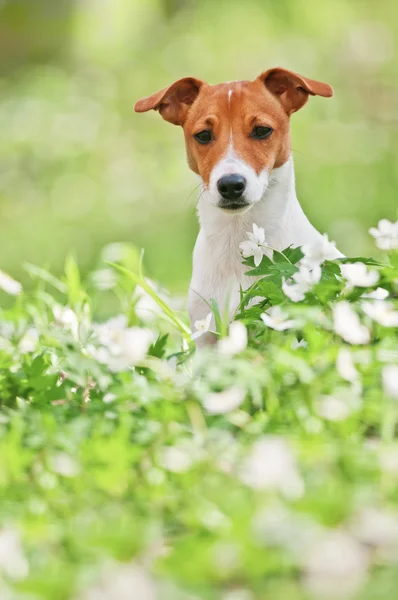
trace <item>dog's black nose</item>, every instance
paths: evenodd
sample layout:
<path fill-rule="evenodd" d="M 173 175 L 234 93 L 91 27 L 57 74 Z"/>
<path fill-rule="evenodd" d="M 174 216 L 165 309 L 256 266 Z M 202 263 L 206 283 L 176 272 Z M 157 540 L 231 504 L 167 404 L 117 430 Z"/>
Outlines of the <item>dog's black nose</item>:
<path fill-rule="evenodd" d="M 224 199 L 229 200 L 234 200 L 238 199 L 242 196 L 244 191 L 246 187 L 246 179 L 242 176 L 238 174 L 230 174 L 220 178 L 217 183 L 217 187 L 220 194 Z"/>

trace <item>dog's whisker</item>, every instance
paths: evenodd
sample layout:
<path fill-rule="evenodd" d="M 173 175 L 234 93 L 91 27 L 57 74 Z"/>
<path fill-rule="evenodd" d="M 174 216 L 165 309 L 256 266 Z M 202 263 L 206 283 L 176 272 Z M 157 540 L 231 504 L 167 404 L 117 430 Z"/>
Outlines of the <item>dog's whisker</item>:
<path fill-rule="evenodd" d="M 189 201 L 192 196 L 198 189 L 199 188 L 203 186 L 202 182 L 199 183 L 199 184 L 195 186 L 193 190 L 192 190 L 188 196 L 185 201 L 185 204 Z"/>

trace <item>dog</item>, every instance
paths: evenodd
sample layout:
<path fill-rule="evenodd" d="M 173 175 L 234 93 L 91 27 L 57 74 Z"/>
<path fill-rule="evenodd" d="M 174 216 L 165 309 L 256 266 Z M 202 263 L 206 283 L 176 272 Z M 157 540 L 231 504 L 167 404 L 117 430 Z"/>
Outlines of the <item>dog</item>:
<path fill-rule="evenodd" d="M 281 250 L 287 247 L 316 243 L 322 236 L 311 224 L 303 212 L 296 195 L 294 169 L 291 149 L 290 116 L 304 106 L 310 96 L 332 97 L 334 91 L 330 85 L 307 78 L 282 68 L 272 68 L 262 73 L 253 81 L 238 81 L 212 85 L 192 77 L 181 78 L 168 87 L 150 96 L 140 99 L 135 105 L 135 112 L 158 111 L 165 120 L 183 128 L 189 167 L 202 178 L 203 186 L 198 203 L 200 230 L 193 253 L 193 270 L 188 299 L 189 316 L 192 324 L 209 314 L 209 301 L 214 298 L 222 312 L 226 305 L 231 317 L 238 304 L 240 288 L 247 289 L 255 279 L 246 276 L 239 245 L 247 236 L 254 224 L 264 229 L 266 245 L 274 249 Z M 214 334 L 207 333 L 198 340 L 198 346 L 215 342 Z M 336 249 L 336 258 L 343 255 Z"/>

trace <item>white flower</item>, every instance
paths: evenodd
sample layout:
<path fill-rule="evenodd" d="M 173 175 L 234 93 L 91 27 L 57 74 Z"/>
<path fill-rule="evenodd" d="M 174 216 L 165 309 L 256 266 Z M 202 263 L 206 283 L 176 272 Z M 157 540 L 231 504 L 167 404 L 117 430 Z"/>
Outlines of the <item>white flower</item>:
<path fill-rule="evenodd" d="M 320 281 L 322 272 L 319 265 L 315 265 L 310 268 L 304 264 L 299 264 L 299 270 L 292 277 L 297 284 L 303 288 L 311 289 L 315 285 Z"/>
<path fill-rule="evenodd" d="M 373 227 L 369 229 L 369 233 L 375 238 L 376 244 L 379 249 L 389 251 L 389 250 L 398 249 L 398 221 L 393 223 L 386 219 L 383 219 L 379 221 L 377 229 Z"/>
<path fill-rule="evenodd" d="M 263 255 L 265 255 L 269 249 L 269 248 L 265 242 L 265 233 L 263 228 L 259 227 L 253 222 L 253 233 L 247 231 L 248 240 L 241 242 L 239 246 L 243 257 L 246 258 L 253 256 L 255 266 L 259 266 L 262 260 Z"/>
<path fill-rule="evenodd" d="M 314 542 L 311 550 L 304 555 L 305 586 L 317 598 L 328 598 L 332 600 L 339 598 L 346 598 L 356 593 L 365 581 L 368 567 L 368 554 L 361 544 L 348 534 L 342 531 L 335 530 L 324 533 L 319 539 Z"/>
<path fill-rule="evenodd" d="M 24 554 L 20 539 L 16 532 L 8 528 L 0 530 L 0 572 L 2 572 L 11 579 L 16 580 L 21 580 L 27 577 L 29 570 L 29 566 Z"/>
<path fill-rule="evenodd" d="M 380 463 L 380 468 L 384 471 L 396 477 L 398 476 L 398 446 L 394 446 L 392 447 L 384 447 L 379 455 Z"/>
<path fill-rule="evenodd" d="M 370 340 L 370 333 L 366 326 L 362 325 L 357 314 L 351 307 L 349 303 L 345 301 L 338 302 L 333 310 L 334 324 L 334 331 L 347 342 L 351 344 L 367 344 Z"/>
<path fill-rule="evenodd" d="M 183 473 L 189 469 L 194 461 L 194 458 L 191 454 L 188 446 L 181 442 L 179 445 L 164 447 L 160 458 L 160 462 L 164 469 L 174 473 Z"/>
<path fill-rule="evenodd" d="M 359 287 L 369 287 L 373 286 L 378 282 L 379 278 L 379 273 L 374 270 L 368 270 L 366 265 L 360 261 L 355 263 L 347 264 L 341 264 L 340 266 L 341 274 L 346 280 L 350 286 Z"/>
<path fill-rule="evenodd" d="M 194 340 L 200 337 L 209 331 L 211 323 L 212 317 L 212 313 L 209 313 L 204 319 L 195 321 L 194 324 L 196 331 L 191 335 L 191 339 Z"/>
<path fill-rule="evenodd" d="M 90 347 L 91 354 L 101 362 L 108 365 L 111 370 L 115 372 L 120 372 L 134 366 L 140 362 L 145 358 L 149 348 L 154 339 L 154 333 L 147 329 L 136 327 L 127 327 L 127 318 L 123 315 L 111 319 L 105 323 L 98 325 L 94 325 L 93 328 L 99 340 L 100 348 Z"/>
<path fill-rule="evenodd" d="M 304 255 L 304 256 L 301 262 L 309 267 L 310 266 L 314 266 L 322 264 L 326 260 L 332 260 L 342 255 L 336 248 L 335 242 L 330 242 L 326 233 L 322 236 L 318 237 L 316 241 L 312 243 L 303 245 L 301 249 Z"/>
<path fill-rule="evenodd" d="M 39 336 L 38 330 L 32 327 L 27 329 L 27 330 L 21 339 L 18 346 L 19 350 L 22 354 L 31 353 L 35 351 L 37 347 Z"/>
<path fill-rule="evenodd" d="M 279 305 L 270 307 L 267 312 L 261 314 L 261 318 L 266 326 L 278 331 L 283 331 L 291 328 L 295 326 L 295 321 L 286 319 L 286 316 Z"/>
<path fill-rule="evenodd" d="M 319 282 L 321 278 L 321 268 L 318 264 L 308 265 L 300 262 L 299 269 L 292 277 L 293 283 L 288 283 L 283 278 L 282 285 L 282 289 L 286 296 L 288 296 L 293 302 L 297 302 L 301 301 L 305 298 L 305 294 L 311 290 L 313 286 Z"/>
<path fill-rule="evenodd" d="M 140 297 L 135 305 L 135 311 L 140 320 L 145 323 L 149 323 L 154 321 L 159 314 L 161 314 L 161 310 L 159 306 L 151 296 L 145 292 L 144 292 L 138 296 Z"/>
<path fill-rule="evenodd" d="M 247 346 L 247 330 L 244 324 L 240 321 L 235 321 L 231 323 L 229 329 L 229 333 L 227 337 L 221 339 L 218 343 L 218 349 L 221 354 L 229 356 L 233 355 L 238 354 L 244 350 Z"/>
<path fill-rule="evenodd" d="M 68 453 L 60 452 L 55 454 L 49 458 L 49 465 L 51 470 L 56 473 L 64 477 L 74 477 L 78 475 L 80 468 L 77 462 Z"/>
<path fill-rule="evenodd" d="M 383 368 L 382 373 L 382 377 L 383 389 L 386 395 L 394 399 L 398 399 L 398 365 L 388 365 Z"/>
<path fill-rule="evenodd" d="M 65 330 L 70 331 L 75 339 L 78 339 L 78 331 L 79 325 L 77 316 L 73 310 L 69 307 L 64 307 L 56 304 L 53 308 L 53 313 L 55 320 L 56 324 L 64 328 Z"/>
<path fill-rule="evenodd" d="M 302 288 L 299 284 L 289 283 L 283 277 L 282 284 L 282 289 L 284 293 L 288 298 L 294 302 L 301 302 L 305 297 L 307 290 Z"/>
<path fill-rule="evenodd" d="M 380 300 L 372 302 L 362 302 L 362 308 L 365 314 L 375 321 L 381 325 L 385 327 L 398 327 L 398 311 L 394 311 L 394 307 L 391 303 Z"/>
<path fill-rule="evenodd" d="M 114 402 L 117 398 L 116 394 L 115 394 L 111 392 L 107 392 L 103 397 L 103 402 L 106 404 L 110 404 Z"/>
<path fill-rule="evenodd" d="M 349 382 L 353 383 L 359 380 L 360 376 L 354 364 L 351 352 L 346 348 L 341 347 L 339 351 L 336 362 L 336 366 L 338 374 L 344 379 Z"/>
<path fill-rule="evenodd" d="M 138 285 L 135 291 L 136 302 L 135 307 L 135 311 L 138 317 L 145 323 L 153 322 L 162 312 L 158 304 L 145 290 Z M 152 288 L 161 299 L 170 304 L 170 298 L 163 292 L 159 289 L 155 282 L 145 277 L 145 282 Z"/>
<path fill-rule="evenodd" d="M 369 507 L 361 510 L 354 521 L 352 529 L 357 538 L 364 544 L 380 548 L 384 550 L 396 553 L 398 549 L 398 515 L 395 513 L 390 513 L 373 507 Z"/>
<path fill-rule="evenodd" d="M 102 268 L 104 269 L 99 269 L 93 272 L 91 277 L 94 285 L 97 289 L 102 290 L 108 290 L 112 289 L 116 286 L 117 282 L 117 277 L 116 273 L 113 269 L 109 268 Z"/>
<path fill-rule="evenodd" d="M 283 277 L 282 284 L 282 289 L 284 293 L 288 298 L 294 302 L 301 302 L 305 297 L 306 291 L 301 286 L 297 284 L 291 283 L 289 284 Z"/>
<path fill-rule="evenodd" d="M 22 291 L 22 285 L 7 274 L 0 270 L 0 289 L 11 295 L 19 295 Z"/>
<path fill-rule="evenodd" d="M 118 565 L 112 569 L 110 568 L 105 569 L 98 584 L 85 592 L 78 600 L 154 600 L 158 597 L 155 584 L 146 571 L 141 567 L 133 565 Z"/>
<path fill-rule="evenodd" d="M 203 406 L 208 413 L 213 415 L 224 414 L 234 411 L 241 405 L 244 400 L 247 392 L 241 388 L 233 386 L 220 392 L 209 393 L 203 400 Z"/>
<path fill-rule="evenodd" d="M 301 497 L 304 491 L 304 483 L 297 469 L 296 460 L 294 455 L 283 438 L 275 436 L 270 436 L 262 438 L 254 444 L 250 454 L 243 462 L 240 473 L 240 479 L 247 485 L 255 489 L 266 489 L 279 491 L 286 496 L 293 499 Z"/>
<path fill-rule="evenodd" d="M 355 404 L 350 397 L 344 397 L 342 390 L 340 394 L 321 396 L 317 403 L 316 410 L 318 415 L 326 420 L 338 422 L 344 420 L 352 413 L 355 408 L 358 408 L 358 403 Z"/>
<path fill-rule="evenodd" d="M 380 301 L 384 300 L 389 296 L 389 292 L 386 289 L 379 287 L 377 288 L 371 292 L 362 294 L 361 298 L 371 299 L 376 300 L 380 300 Z"/>

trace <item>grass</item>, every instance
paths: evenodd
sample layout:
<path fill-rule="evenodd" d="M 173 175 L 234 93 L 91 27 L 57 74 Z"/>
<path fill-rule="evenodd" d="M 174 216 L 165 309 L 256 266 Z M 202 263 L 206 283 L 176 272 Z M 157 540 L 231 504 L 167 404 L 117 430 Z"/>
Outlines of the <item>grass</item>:
<path fill-rule="evenodd" d="M 288 249 L 254 267 L 252 257 L 245 264 L 260 277 L 254 287 L 244 293 L 236 318 L 245 325 L 249 339 L 236 354 L 220 309 L 217 320 L 225 346 L 194 352 L 184 311 L 143 275 L 135 248 L 119 245 L 104 252 L 107 264 L 82 280 L 76 263 L 69 258 L 60 280 L 39 268 L 27 267 L 35 283 L 34 291 L 22 292 L 0 315 L 0 578 L 2 599 L 79 600 L 231 600 L 348 598 L 395 600 L 398 581 L 398 470 L 396 365 L 398 361 L 397 326 L 386 326 L 386 306 L 391 303 L 390 317 L 397 312 L 398 255 L 392 251 L 383 262 L 364 261 L 380 278 L 370 287 L 347 286 L 337 261 L 324 262 L 321 279 L 299 303 L 290 302 L 282 288 L 283 280 L 295 274 L 302 253 Z M 383 316 L 371 317 L 361 296 L 381 286 L 390 297 L 378 305 Z M 365 327 L 370 338 L 366 343 L 348 343 L 356 328 Z M 336 323 L 336 305 L 343 305 L 349 316 L 343 328 Z M 267 310 L 275 321 L 268 327 L 260 316 Z"/>

